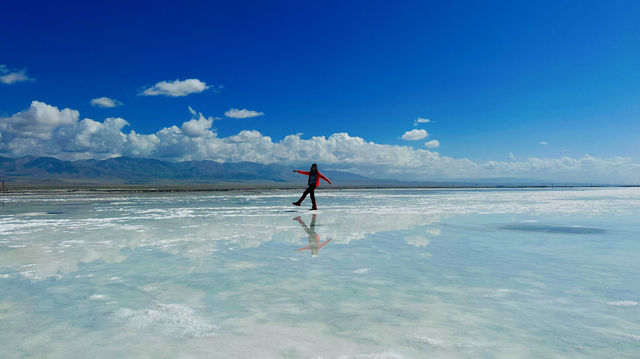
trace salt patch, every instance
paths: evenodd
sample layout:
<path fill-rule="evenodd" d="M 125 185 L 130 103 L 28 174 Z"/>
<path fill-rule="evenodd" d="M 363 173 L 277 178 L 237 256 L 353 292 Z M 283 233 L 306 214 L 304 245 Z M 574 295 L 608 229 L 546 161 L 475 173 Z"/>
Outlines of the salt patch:
<path fill-rule="evenodd" d="M 178 304 L 159 304 L 155 307 L 150 309 L 133 310 L 126 308 L 122 308 L 116 312 L 116 316 L 126 318 L 131 326 L 137 329 L 148 329 L 152 331 L 158 332 L 164 335 L 174 337 L 178 336 L 201 337 L 216 335 L 220 329 L 215 325 L 211 324 L 206 321 L 196 317 L 194 310 L 192 308 Z"/>
<path fill-rule="evenodd" d="M 483 297 L 488 298 L 492 298 L 503 297 L 512 292 L 512 290 L 508 289 L 500 288 L 502 289 L 497 289 L 491 293 L 483 295 Z"/>
<path fill-rule="evenodd" d="M 429 337 L 425 336 L 420 336 L 416 335 L 414 338 L 420 342 L 435 347 L 445 347 L 446 345 L 444 341 L 442 340 Z"/>
<path fill-rule="evenodd" d="M 351 355 L 341 355 L 336 358 L 343 359 L 400 359 L 404 358 L 404 357 L 398 354 L 391 352 L 384 352 L 380 353 L 363 354 Z"/>
<path fill-rule="evenodd" d="M 637 306 L 639 302 L 627 300 L 625 301 L 617 301 L 607 302 L 608 305 L 619 307 L 628 307 Z"/>

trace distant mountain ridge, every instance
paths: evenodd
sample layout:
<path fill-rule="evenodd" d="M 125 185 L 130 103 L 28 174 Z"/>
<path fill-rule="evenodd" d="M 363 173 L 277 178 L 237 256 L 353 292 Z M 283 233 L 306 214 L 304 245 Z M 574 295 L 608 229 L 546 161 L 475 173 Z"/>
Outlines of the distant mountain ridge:
<path fill-rule="evenodd" d="M 230 163 L 221 163 L 207 160 L 197 161 L 172 162 L 154 159 L 142 158 L 121 157 L 102 160 L 87 160 L 65 161 L 50 157 L 25 156 L 17 158 L 0 157 L 0 175 L 11 183 L 28 185 L 47 184 L 55 185 L 92 184 L 176 184 L 183 185 L 196 183 L 242 182 L 293 184 L 305 184 L 305 179 L 291 171 L 294 167 L 274 164 L 268 165 L 250 162 Z M 359 184 L 381 182 L 348 172 L 327 170 L 322 172 L 330 178 L 345 183 Z"/>
<path fill-rule="evenodd" d="M 6 180 L 9 187 L 37 187 L 41 186 L 82 187 L 104 185 L 109 187 L 126 186 L 150 186 L 207 188 L 211 186 L 224 188 L 257 187 L 298 187 L 306 185 L 306 179 L 292 171 L 293 165 L 272 164 L 268 165 L 250 162 L 224 163 L 209 160 L 174 162 L 145 158 L 120 157 L 102 160 L 83 160 L 67 161 L 49 157 L 26 156 L 18 158 L 0 157 L 0 178 Z M 574 186 L 595 185 L 584 183 L 567 183 L 518 178 L 496 178 L 464 180 L 421 181 L 403 181 L 387 179 L 375 179 L 340 170 L 321 170 L 336 186 L 343 187 L 495 187 Z M 307 169 L 305 164 L 301 169 Z"/>

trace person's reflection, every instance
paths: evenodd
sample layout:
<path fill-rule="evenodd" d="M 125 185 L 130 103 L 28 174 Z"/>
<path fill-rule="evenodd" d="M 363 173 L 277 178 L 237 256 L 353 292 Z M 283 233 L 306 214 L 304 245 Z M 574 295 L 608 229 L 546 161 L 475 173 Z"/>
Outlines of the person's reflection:
<path fill-rule="evenodd" d="M 315 232 L 316 214 L 313 214 L 310 226 L 308 228 L 299 215 L 292 219 L 296 221 L 300 223 L 300 224 L 308 235 L 309 246 L 297 249 L 296 251 L 310 250 L 313 257 L 317 256 L 320 249 L 330 242 L 332 239 L 330 238 L 321 244 L 319 235 Z"/>

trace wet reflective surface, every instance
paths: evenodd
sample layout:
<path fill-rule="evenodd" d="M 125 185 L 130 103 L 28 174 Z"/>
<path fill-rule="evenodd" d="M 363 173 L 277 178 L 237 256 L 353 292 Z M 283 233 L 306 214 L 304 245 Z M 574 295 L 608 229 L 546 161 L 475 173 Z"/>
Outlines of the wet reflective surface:
<path fill-rule="evenodd" d="M 158 357 L 363 358 L 594 357 L 634 357 L 640 349 L 640 264 L 640 190 L 635 188 L 550 190 L 379 190 L 317 191 L 319 212 L 290 206 L 298 191 L 143 194 L 6 195 L 0 211 L 0 357 Z"/>

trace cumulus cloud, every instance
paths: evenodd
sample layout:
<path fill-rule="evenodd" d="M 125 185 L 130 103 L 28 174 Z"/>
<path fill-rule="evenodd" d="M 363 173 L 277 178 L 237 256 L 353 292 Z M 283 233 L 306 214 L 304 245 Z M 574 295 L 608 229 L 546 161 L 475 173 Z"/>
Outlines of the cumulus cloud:
<path fill-rule="evenodd" d="M 427 131 L 422 129 L 413 129 L 415 130 L 411 130 L 404 133 L 401 138 L 404 140 L 410 141 L 421 140 L 427 137 L 428 135 Z"/>
<path fill-rule="evenodd" d="M 546 145 L 549 144 L 545 141 L 540 141 L 539 144 L 542 145 Z"/>
<path fill-rule="evenodd" d="M 227 117 L 232 118 L 238 118 L 238 119 L 255 117 L 263 115 L 265 113 L 244 109 L 238 109 L 232 108 L 227 111 L 223 114 Z"/>
<path fill-rule="evenodd" d="M 98 97 L 100 98 L 95 98 L 90 101 L 91 105 L 95 107 L 107 108 L 111 108 L 123 105 L 120 101 L 106 97 Z"/>
<path fill-rule="evenodd" d="M 7 84 L 13 84 L 18 82 L 35 81 L 34 79 L 26 75 L 26 69 L 20 70 L 10 69 L 5 65 L 0 64 L 0 83 Z"/>
<path fill-rule="evenodd" d="M 414 126 L 416 126 L 421 123 L 430 123 L 431 121 L 432 120 L 425 118 L 419 117 L 415 120 L 414 121 Z"/>
<path fill-rule="evenodd" d="M 443 156 L 436 152 L 405 146 L 380 144 L 346 133 L 335 133 L 328 137 L 322 136 L 303 138 L 301 134 L 289 135 L 277 141 L 254 130 L 245 130 L 228 137 L 220 137 L 210 128 L 215 119 L 191 109 L 191 118 L 179 126 L 170 126 L 150 134 L 140 134 L 133 131 L 124 132 L 128 124 L 123 118 L 107 118 L 103 122 L 87 119 L 80 120 L 78 111 L 66 108 L 62 109 L 34 100 L 30 107 L 9 117 L 0 118 L 0 155 L 18 156 L 27 155 L 46 155 L 64 159 L 94 158 L 99 159 L 120 156 L 144 157 L 178 161 L 187 160 L 213 160 L 221 162 L 238 162 L 247 161 L 268 164 L 276 163 L 287 164 L 315 162 L 322 163 L 323 168 L 352 171 L 368 176 L 382 178 L 398 178 L 414 180 L 433 180 L 507 177 L 576 182 L 636 183 L 640 175 L 640 165 L 625 157 L 599 158 L 588 155 L 578 158 L 530 158 L 526 160 L 503 162 L 493 161 L 475 162 L 468 159 Z"/>
<path fill-rule="evenodd" d="M 189 107 L 189 110 L 193 117 L 190 121 L 184 122 L 181 128 L 182 132 L 186 135 L 190 137 L 200 137 L 209 134 L 211 126 L 212 126 L 214 119 L 213 117 L 205 117 L 202 113 L 196 112 L 193 108 Z"/>
<path fill-rule="evenodd" d="M 425 145 L 426 147 L 431 148 L 437 148 L 441 145 L 440 144 L 438 140 L 431 140 L 425 143 Z"/>
<path fill-rule="evenodd" d="M 0 130 L 3 134 L 3 138 L 8 137 L 4 135 L 15 136 L 25 138 L 36 138 L 42 140 L 46 140 L 51 138 L 52 132 L 57 128 L 62 126 L 75 124 L 78 120 L 79 116 L 79 112 L 75 110 L 67 109 L 60 111 L 58 108 L 39 101 L 33 101 L 28 109 L 17 113 L 8 118 L 4 118 L 0 120 Z"/>
<path fill-rule="evenodd" d="M 82 154 L 82 157 L 97 157 L 102 158 L 115 157 L 120 155 L 119 149 L 126 140 L 126 136 L 121 130 L 130 123 L 121 118 L 108 118 L 103 122 L 99 122 L 87 118 L 80 121 L 73 126 L 67 126 L 59 128 L 54 134 L 53 138 L 61 150 L 67 151 L 76 154 Z"/>
<path fill-rule="evenodd" d="M 185 79 L 187 80 L 164 81 L 159 82 L 141 92 L 140 95 L 145 96 L 156 96 L 160 95 L 174 97 L 182 97 L 190 94 L 203 92 L 210 87 L 206 83 L 201 81 L 198 79 Z"/>

